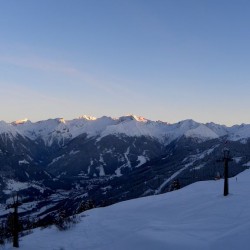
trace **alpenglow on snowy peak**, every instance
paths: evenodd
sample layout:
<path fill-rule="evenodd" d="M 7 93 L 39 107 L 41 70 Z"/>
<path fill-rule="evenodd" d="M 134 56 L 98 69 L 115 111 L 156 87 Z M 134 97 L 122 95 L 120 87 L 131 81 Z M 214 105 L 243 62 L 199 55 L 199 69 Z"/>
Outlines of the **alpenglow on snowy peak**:
<path fill-rule="evenodd" d="M 98 118 L 84 115 L 76 119 L 70 120 L 65 120 L 61 118 L 50 119 L 36 122 L 32 122 L 27 119 L 19 120 L 12 123 L 7 123 L 3 121 L 0 124 L 0 134 L 10 134 L 14 137 L 19 134 L 32 140 L 41 139 L 49 146 L 54 140 L 58 140 L 68 141 L 75 138 L 81 134 L 85 134 L 89 137 L 97 137 L 102 138 L 109 135 L 124 135 L 132 137 L 137 137 L 144 136 L 153 138 L 158 140 L 162 143 L 168 144 L 172 141 L 182 136 L 189 138 L 197 138 L 201 140 L 206 140 L 218 138 L 226 135 L 230 140 L 237 141 L 239 140 L 243 142 L 245 138 L 250 138 L 250 125 L 237 125 L 230 127 L 213 123 L 202 124 L 191 120 L 186 120 L 171 124 L 159 121 L 152 121 L 140 116 L 130 115 L 113 118 L 105 116 Z"/>

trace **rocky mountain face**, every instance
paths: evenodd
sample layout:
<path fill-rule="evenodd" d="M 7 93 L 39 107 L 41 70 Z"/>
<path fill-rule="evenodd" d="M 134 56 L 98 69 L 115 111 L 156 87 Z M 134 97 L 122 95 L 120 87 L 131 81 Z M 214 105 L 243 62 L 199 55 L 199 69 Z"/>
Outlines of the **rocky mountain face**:
<path fill-rule="evenodd" d="M 239 125 L 228 127 L 212 123 L 206 124 L 201 124 L 191 120 L 187 120 L 174 124 L 151 121 L 141 117 L 131 116 L 126 116 L 115 119 L 108 117 L 95 118 L 85 116 L 80 118 L 69 121 L 59 118 L 33 123 L 27 120 L 19 121 L 10 124 L 0 121 L 0 203 L 0 215 L 5 216 L 8 212 L 5 208 L 5 201 L 9 202 L 13 191 L 18 191 L 23 198 L 22 215 L 30 214 L 43 218 L 63 209 L 70 214 L 79 211 L 87 200 L 92 200 L 97 206 L 106 205 L 123 200 L 170 191 L 173 180 L 179 179 L 181 187 L 197 181 L 217 178 L 223 175 L 223 164 L 215 161 L 222 157 L 222 151 L 225 146 L 230 149 L 234 161 L 230 163 L 230 177 L 250 166 L 250 125 Z"/>

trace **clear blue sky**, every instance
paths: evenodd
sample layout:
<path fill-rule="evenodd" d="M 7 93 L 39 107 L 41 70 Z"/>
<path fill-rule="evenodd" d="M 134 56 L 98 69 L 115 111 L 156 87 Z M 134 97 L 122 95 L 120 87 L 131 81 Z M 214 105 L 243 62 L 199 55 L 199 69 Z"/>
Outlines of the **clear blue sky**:
<path fill-rule="evenodd" d="M 11 121 L 27 117 L 33 121 L 58 117 L 69 119 L 85 114 L 99 117 L 105 115 L 115 117 L 127 114 L 141 115 L 153 120 L 160 120 L 174 122 L 190 118 L 200 122 L 214 122 L 228 125 L 244 123 L 250 123 L 250 1 L 246 0 L 44 0 L 40 1 L 30 0 L 0 1 L 0 120 Z"/>

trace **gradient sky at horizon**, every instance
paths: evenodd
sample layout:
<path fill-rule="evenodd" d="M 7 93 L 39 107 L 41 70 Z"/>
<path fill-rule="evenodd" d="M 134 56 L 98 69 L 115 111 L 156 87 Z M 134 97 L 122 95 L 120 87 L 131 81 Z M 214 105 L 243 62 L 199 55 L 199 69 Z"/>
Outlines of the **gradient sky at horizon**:
<path fill-rule="evenodd" d="M 128 114 L 140 115 L 153 120 L 162 120 L 170 123 L 190 118 L 200 122 L 213 122 L 228 125 L 250 123 L 250 115 L 248 111 L 250 104 L 250 74 L 249 70 L 250 54 L 250 2 L 246 0 L 52 0 L 35 1 L 31 0 L 13 0 L 11 1 L 0 1 L 0 120 L 11 121 L 28 117 L 32 121 L 61 117 L 72 119 L 84 114 L 99 117 L 104 115 L 116 117 Z"/>

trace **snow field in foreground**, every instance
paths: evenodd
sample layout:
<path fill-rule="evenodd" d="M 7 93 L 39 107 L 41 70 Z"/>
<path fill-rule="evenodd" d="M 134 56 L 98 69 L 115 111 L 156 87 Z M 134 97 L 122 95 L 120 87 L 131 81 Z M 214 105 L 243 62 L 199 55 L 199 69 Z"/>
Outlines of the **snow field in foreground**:
<path fill-rule="evenodd" d="M 249 190 L 250 182 L 250 170 L 246 171 L 237 176 L 237 182 L 235 177 L 229 180 L 229 187 L 230 195 L 226 197 L 222 196 L 223 190 L 223 180 L 217 181 L 209 181 L 196 183 L 174 192 L 158 195 L 122 202 L 109 207 L 93 209 L 82 214 L 81 222 L 71 229 L 63 232 L 59 231 L 54 227 L 46 229 L 37 229 L 31 234 L 20 239 L 20 250 L 133 250 L 202 250 L 233 250 L 237 249 L 244 250 L 249 250 L 250 220 L 250 194 Z M 7 245 L 2 249 L 7 250 L 13 249 L 10 245 Z"/>

